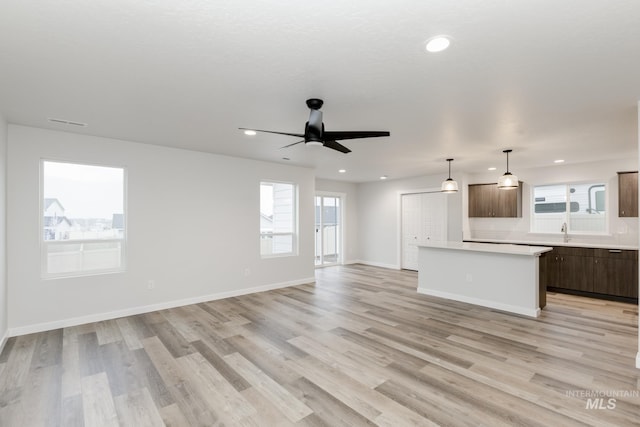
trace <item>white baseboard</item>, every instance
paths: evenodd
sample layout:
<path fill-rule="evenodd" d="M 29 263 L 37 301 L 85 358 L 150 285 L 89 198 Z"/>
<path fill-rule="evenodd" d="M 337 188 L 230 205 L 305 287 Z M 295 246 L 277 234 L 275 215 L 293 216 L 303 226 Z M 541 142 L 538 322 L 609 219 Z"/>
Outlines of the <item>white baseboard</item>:
<path fill-rule="evenodd" d="M 397 270 L 401 270 L 401 267 L 398 265 L 382 263 L 367 261 L 361 260 L 357 260 L 352 263 L 354 263 L 361 264 L 370 266 L 383 268 Z"/>
<path fill-rule="evenodd" d="M 636 368 L 640 369 L 640 350 L 637 354 L 636 359 Z"/>
<path fill-rule="evenodd" d="M 486 307 L 514 313 L 532 317 L 539 317 L 540 313 L 540 308 L 534 309 L 506 304 L 500 303 L 493 301 L 459 295 L 418 287 L 417 292 L 422 294 L 439 297 Z"/>
<path fill-rule="evenodd" d="M 171 308 L 238 296 L 250 294 L 299 285 L 307 284 L 315 282 L 315 277 L 249 288 L 206 295 L 143 306 L 133 307 L 125 309 L 54 321 L 18 327 L 9 329 L 5 338 L 41 332 L 79 325 L 146 313 Z"/>
<path fill-rule="evenodd" d="M 7 330 L 6 330 L 4 334 L 0 340 L 0 352 L 1 354 L 7 341 L 10 336 L 9 332 L 11 331 Z"/>

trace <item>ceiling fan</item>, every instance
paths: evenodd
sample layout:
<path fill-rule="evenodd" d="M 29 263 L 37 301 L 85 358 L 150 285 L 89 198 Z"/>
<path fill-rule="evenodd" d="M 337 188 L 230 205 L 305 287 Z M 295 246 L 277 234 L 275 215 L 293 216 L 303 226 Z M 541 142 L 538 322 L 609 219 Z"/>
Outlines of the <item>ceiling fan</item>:
<path fill-rule="evenodd" d="M 304 142 L 306 145 L 321 145 L 328 148 L 339 151 L 345 154 L 351 152 L 351 150 L 337 142 L 338 140 L 355 139 L 377 137 L 390 136 L 390 132 L 386 131 L 325 131 L 320 109 L 323 104 L 323 100 L 314 98 L 306 100 L 307 107 L 311 110 L 309 120 L 306 124 L 304 134 L 272 131 L 244 128 L 238 128 L 244 130 L 284 135 L 299 137 L 304 139 L 300 141 L 287 145 L 281 148 L 290 147 Z"/>

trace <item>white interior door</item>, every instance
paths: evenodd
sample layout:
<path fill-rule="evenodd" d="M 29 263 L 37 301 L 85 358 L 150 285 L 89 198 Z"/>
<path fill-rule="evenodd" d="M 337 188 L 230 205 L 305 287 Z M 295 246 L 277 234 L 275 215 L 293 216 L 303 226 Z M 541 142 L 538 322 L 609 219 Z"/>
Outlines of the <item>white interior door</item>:
<path fill-rule="evenodd" d="M 405 194 L 401 197 L 402 259 L 402 269 L 418 270 L 418 246 L 434 242 L 447 240 L 447 205 L 446 194 L 435 192 L 433 193 L 425 193 Z"/>
<path fill-rule="evenodd" d="M 402 268 L 407 269 L 417 270 L 418 260 L 418 243 L 420 232 L 421 223 L 420 219 L 421 213 L 421 201 L 420 194 L 406 194 L 401 196 L 402 246 Z"/>

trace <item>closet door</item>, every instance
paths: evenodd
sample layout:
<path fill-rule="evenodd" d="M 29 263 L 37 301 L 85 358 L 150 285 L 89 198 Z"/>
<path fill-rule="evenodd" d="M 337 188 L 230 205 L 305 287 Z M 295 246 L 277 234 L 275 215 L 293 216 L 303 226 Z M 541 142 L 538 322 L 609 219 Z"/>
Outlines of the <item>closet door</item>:
<path fill-rule="evenodd" d="M 402 224 L 402 244 L 401 248 L 402 254 L 402 269 L 417 270 L 418 262 L 418 246 L 421 233 L 421 199 L 420 194 L 406 194 L 401 196 L 401 210 L 402 214 L 401 218 Z"/>
<path fill-rule="evenodd" d="M 432 242 L 446 241 L 447 237 L 447 203 L 446 194 L 436 192 L 432 193 L 403 194 L 401 199 L 402 243 L 401 247 L 402 255 L 402 262 L 401 269 L 418 270 L 418 245 L 427 245 Z"/>

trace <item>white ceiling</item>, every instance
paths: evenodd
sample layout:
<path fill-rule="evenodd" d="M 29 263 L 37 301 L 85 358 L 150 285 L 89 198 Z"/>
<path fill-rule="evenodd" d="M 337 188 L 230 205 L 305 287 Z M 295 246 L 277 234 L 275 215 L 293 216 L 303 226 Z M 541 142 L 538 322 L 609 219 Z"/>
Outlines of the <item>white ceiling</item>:
<path fill-rule="evenodd" d="M 216 153 L 315 167 L 317 177 L 358 182 L 437 173 L 447 174 L 446 157 L 454 157 L 453 172 L 484 172 L 489 165 L 498 167 L 497 176 L 505 170 L 504 148 L 512 148 L 510 170 L 548 165 L 560 157 L 570 163 L 638 156 L 637 103 L 640 98 L 640 1 L 634 0 L 415 0 L 242 1 L 238 0 L 1 0 L 0 5 L 0 110 L 9 122 Z M 299 145 L 285 150 L 279 147 L 296 141 L 292 137 L 262 134 L 249 138 L 236 128 L 243 127 L 302 133 L 309 113 L 304 101 L 312 96 L 324 99 L 324 122 L 327 130 L 389 130 L 391 137 L 344 141 L 354 152 L 346 155 L 324 148 Z M 449 50 L 434 55 L 424 52 L 424 41 L 437 34 L 448 34 L 453 40 Z M 48 123 L 48 117 L 87 123 L 87 128 Z"/>

